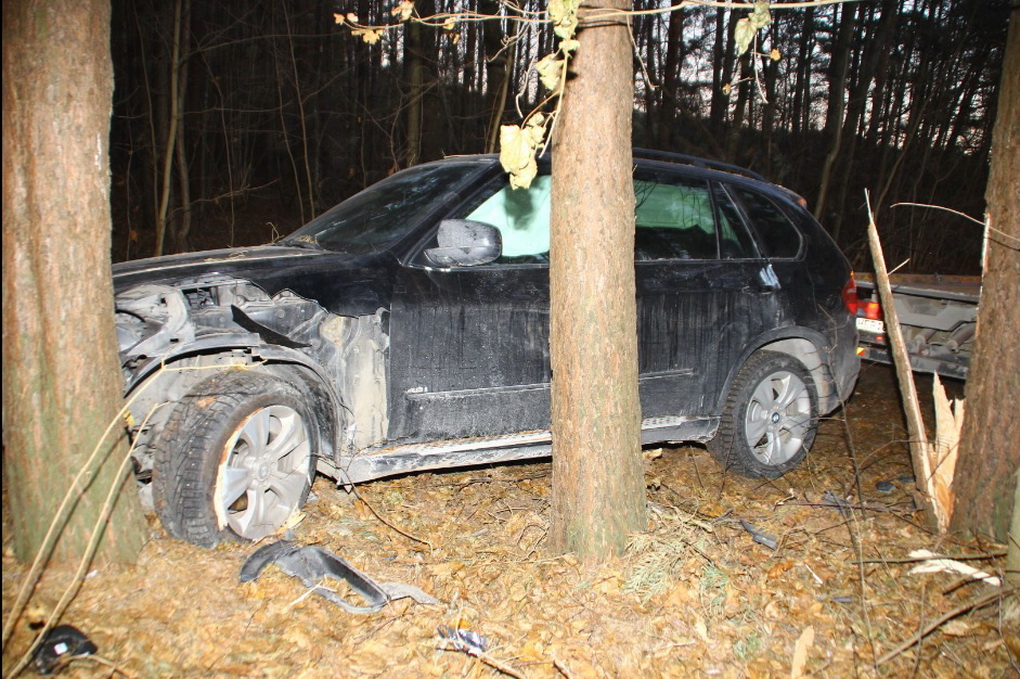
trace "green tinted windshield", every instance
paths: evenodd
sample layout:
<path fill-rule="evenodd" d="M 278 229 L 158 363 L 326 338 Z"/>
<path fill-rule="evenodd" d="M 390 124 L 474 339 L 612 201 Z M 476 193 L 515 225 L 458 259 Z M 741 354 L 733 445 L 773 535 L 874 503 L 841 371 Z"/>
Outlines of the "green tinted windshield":
<path fill-rule="evenodd" d="M 353 254 L 361 254 L 377 250 L 404 237 L 443 206 L 455 200 L 465 179 L 481 167 L 477 162 L 448 162 L 418 166 L 398 173 L 367 188 L 311 221 L 282 241 L 282 245 L 315 246 L 323 249 Z"/>

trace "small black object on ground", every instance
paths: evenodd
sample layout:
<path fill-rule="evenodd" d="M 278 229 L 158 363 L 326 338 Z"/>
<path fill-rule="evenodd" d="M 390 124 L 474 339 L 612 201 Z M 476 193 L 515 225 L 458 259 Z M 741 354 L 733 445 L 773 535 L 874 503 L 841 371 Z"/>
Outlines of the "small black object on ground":
<path fill-rule="evenodd" d="M 91 655 L 97 652 L 97 646 L 83 633 L 74 626 L 64 623 L 53 628 L 45 634 L 36 649 L 34 656 L 34 664 L 37 671 L 43 675 L 50 675 L 59 670 L 72 657 Z"/>

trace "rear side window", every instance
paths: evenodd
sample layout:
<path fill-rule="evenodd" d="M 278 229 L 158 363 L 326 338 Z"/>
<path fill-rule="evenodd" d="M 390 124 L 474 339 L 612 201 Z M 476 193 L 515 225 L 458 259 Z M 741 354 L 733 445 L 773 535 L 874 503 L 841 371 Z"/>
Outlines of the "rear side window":
<path fill-rule="evenodd" d="M 707 182 L 681 179 L 665 182 L 637 179 L 634 184 L 636 203 L 636 228 L 635 255 L 637 260 L 690 259 L 714 259 L 718 257 L 715 223 L 711 196 Z"/>
<path fill-rule="evenodd" d="M 796 257 L 800 250 L 801 242 L 800 232 L 782 210 L 769 198 L 755 191 L 735 185 L 732 189 L 743 205 L 766 256 L 773 258 L 789 258 Z"/>
<path fill-rule="evenodd" d="M 713 183 L 713 191 L 718 211 L 720 256 L 725 259 L 753 258 L 757 256 L 757 251 L 738 211 L 727 194 L 720 184 Z"/>

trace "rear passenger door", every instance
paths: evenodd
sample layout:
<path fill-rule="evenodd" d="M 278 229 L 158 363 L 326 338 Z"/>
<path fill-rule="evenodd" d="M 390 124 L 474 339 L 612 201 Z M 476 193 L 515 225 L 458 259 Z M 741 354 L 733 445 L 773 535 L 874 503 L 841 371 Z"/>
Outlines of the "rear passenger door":
<path fill-rule="evenodd" d="M 644 418 L 714 415 L 729 370 L 741 356 L 747 344 L 774 323 L 776 285 L 771 268 L 759 252 L 727 191 L 718 183 L 668 167 L 653 165 L 638 169 L 635 178 L 636 214 L 635 259 L 638 301 L 640 391 Z"/>

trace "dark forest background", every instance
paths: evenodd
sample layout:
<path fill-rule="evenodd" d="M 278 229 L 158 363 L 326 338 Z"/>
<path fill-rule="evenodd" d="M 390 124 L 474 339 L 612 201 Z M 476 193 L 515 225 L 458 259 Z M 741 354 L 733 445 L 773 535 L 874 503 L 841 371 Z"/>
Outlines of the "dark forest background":
<path fill-rule="evenodd" d="M 113 52 L 116 86 L 112 132 L 114 260 L 273 240 L 370 183 L 411 164 L 452 154 L 493 151 L 499 123 L 519 121 L 543 97 L 528 67 L 555 48 L 550 28 L 508 19 L 507 5 L 491 0 L 418 0 L 418 14 L 473 11 L 504 17 L 493 21 L 460 21 L 444 29 L 403 23 L 370 45 L 334 19 L 354 12 L 364 24 L 397 23 L 391 2 L 113 0 Z M 701 7 L 634 17 L 635 145 L 740 163 L 800 193 L 857 267 L 867 269 L 865 190 L 869 190 L 891 265 L 910 259 L 903 271 L 952 274 L 979 272 L 982 227 L 949 212 L 894 203 L 935 204 L 981 218 L 1008 13 L 1007 0 L 878 0 L 773 12 L 774 22 L 758 36 L 757 57 L 736 55 L 734 24 L 748 12 Z M 636 0 L 636 10 L 669 7 L 658 0 Z M 521 10 L 543 12 L 545 1 L 524 0 Z"/>

